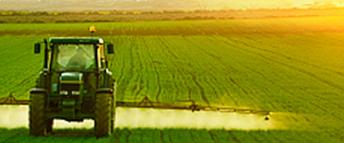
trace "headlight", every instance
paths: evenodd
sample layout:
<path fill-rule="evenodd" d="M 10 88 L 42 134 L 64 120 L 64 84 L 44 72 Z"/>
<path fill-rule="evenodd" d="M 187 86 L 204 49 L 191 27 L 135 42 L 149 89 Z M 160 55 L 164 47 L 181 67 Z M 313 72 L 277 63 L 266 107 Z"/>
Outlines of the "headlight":
<path fill-rule="evenodd" d="M 72 95 L 80 95 L 80 91 L 72 91 Z"/>
<path fill-rule="evenodd" d="M 68 95 L 68 91 L 60 91 L 60 95 Z"/>

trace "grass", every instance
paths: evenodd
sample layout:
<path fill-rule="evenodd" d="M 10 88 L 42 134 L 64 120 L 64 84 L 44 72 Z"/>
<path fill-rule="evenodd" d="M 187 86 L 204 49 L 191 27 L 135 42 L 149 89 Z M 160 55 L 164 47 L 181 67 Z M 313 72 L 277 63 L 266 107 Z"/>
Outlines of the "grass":
<path fill-rule="evenodd" d="M 300 131 L 285 131 L 281 130 L 271 131 L 237 131 L 215 130 L 198 130 L 176 129 L 157 130 L 155 129 L 116 129 L 116 133 L 108 137 L 98 139 L 89 135 L 89 132 L 77 130 L 59 130 L 54 132 L 54 135 L 50 135 L 45 137 L 33 137 L 28 134 L 28 129 L 22 128 L 10 130 L 6 129 L 0 129 L 0 141 L 9 143 L 28 142 L 36 143 L 43 142 L 70 142 L 74 143 L 78 142 L 107 143 L 117 143 L 138 142 L 161 143 L 161 142 L 168 143 L 186 142 L 195 143 L 214 143 L 241 142 L 258 143 L 263 142 L 267 143 L 282 142 L 338 142 L 342 141 L 325 135 L 320 132 Z M 319 138 L 311 138 L 316 136 Z M 61 135 L 62 131 L 64 135 Z M 20 137 L 16 136 L 20 135 Z"/>
<path fill-rule="evenodd" d="M 308 17 L 304 18 L 280 18 L 225 20 L 173 21 L 129 22 L 117 23 L 84 23 L 44 24 L 0 24 L 0 52 L 1 56 L 0 71 L 0 95 L 5 96 L 13 94 L 17 97 L 24 99 L 28 98 L 27 90 L 33 86 L 42 64 L 42 55 L 33 55 L 33 44 L 44 37 L 55 36 L 88 35 L 86 29 L 91 24 L 96 25 L 101 36 L 115 44 L 117 54 L 112 58 L 111 68 L 118 84 L 117 99 L 122 100 L 139 100 L 148 95 L 152 100 L 164 102 L 174 102 L 191 99 L 199 103 L 214 105 L 226 105 L 240 107 L 246 107 L 284 113 L 286 112 L 302 116 L 297 118 L 287 115 L 279 120 L 289 125 L 290 130 L 255 131 L 221 131 L 167 130 L 132 129 L 128 130 L 118 129 L 119 137 L 109 138 L 102 140 L 95 140 L 91 137 L 84 137 L 70 142 L 94 141 L 107 142 L 118 139 L 131 142 L 224 142 L 228 141 L 237 142 L 343 142 L 344 112 L 343 100 L 344 84 L 344 60 L 342 44 L 344 34 L 342 28 L 344 17 Z M 57 142 L 74 139 L 70 138 L 49 137 L 37 138 L 28 136 L 25 129 L 8 130 L 4 129 L 0 133 L 6 141 L 16 135 L 24 136 L 21 139 L 36 142 L 53 139 Z M 301 126 L 292 126 L 299 122 Z M 15 138 L 12 142 L 20 142 Z"/>

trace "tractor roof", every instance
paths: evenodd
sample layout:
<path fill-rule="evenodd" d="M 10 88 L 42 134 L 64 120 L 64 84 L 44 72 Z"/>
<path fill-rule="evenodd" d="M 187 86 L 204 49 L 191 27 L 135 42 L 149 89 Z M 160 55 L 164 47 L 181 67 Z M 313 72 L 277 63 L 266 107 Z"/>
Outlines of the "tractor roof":
<path fill-rule="evenodd" d="M 75 44 L 96 44 L 103 43 L 103 39 L 98 37 L 52 37 L 48 39 L 48 42 L 51 43 L 56 43 L 56 44 L 60 43 L 64 44 L 62 43 Z"/>

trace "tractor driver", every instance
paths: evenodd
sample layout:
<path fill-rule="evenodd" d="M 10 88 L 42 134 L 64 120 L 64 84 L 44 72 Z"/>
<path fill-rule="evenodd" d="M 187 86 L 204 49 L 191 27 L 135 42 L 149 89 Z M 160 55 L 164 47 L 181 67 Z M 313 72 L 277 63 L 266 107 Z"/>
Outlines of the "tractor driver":
<path fill-rule="evenodd" d="M 91 67 L 93 64 L 94 63 L 93 58 L 88 55 L 88 53 L 87 48 L 85 48 L 77 46 L 75 52 L 73 56 L 71 56 L 70 60 L 68 62 L 67 67 L 70 68 L 86 69 Z"/>

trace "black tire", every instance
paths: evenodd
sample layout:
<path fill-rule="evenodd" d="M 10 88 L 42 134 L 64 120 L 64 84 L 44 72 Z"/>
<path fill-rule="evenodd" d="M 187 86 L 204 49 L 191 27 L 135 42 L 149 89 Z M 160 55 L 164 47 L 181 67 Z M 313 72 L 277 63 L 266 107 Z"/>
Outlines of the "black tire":
<path fill-rule="evenodd" d="M 112 97 L 111 95 L 113 94 L 105 93 L 98 93 L 96 96 L 95 115 L 95 133 L 97 138 L 107 136 L 111 134 L 111 130 L 112 122 L 111 124 L 112 118 Z"/>
<path fill-rule="evenodd" d="M 46 126 L 46 133 L 51 133 L 53 129 L 53 119 L 47 119 Z"/>
<path fill-rule="evenodd" d="M 36 136 L 41 136 L 45 135 L 46 127 L 45 108 L 45 95 L 43 94 L 30 94 L 30 98 L 31 102 L 29 108 L 29 126 L 30 134 Z"/>

